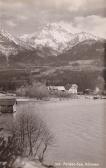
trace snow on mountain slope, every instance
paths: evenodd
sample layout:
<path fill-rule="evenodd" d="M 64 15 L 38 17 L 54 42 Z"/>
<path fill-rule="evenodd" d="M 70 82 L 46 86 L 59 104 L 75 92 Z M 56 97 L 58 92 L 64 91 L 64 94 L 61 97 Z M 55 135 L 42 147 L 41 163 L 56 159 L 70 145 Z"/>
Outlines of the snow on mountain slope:
<path fill-rule="evenodd" d="M 16 46 L 17 46 L 17 42 L 16 39 L 7 32 L 3 30 L 1 30 L 0 33 L 0 52 L 5 55 L 8 56 L 12 53 L 13 55 L 17 53 Z"/>
<path fill-rule="evenodd" d="M 70 49 L 71 48 L 79 43 L 84 42 L 84 41 L 90 43 L 94 42 L 95 40 L 95 42 L 102 39 L 103 38 L 100 38 L 89 33 L 85 32 L 82 32 L 74 34 L 72 39 L 68 42 L 66 50 Z M 94 41 L 91 41 L 92 40 Z"/>
<path fill-rule="evenodd" d="M 6 31 L 2 29 L 0 31 L 0 42 L 3 42 L 3 40 L 8 40 L 15 43 L 16 44 L 18 44 L 16 39 L 10 34 Z"/>
<path fill-rule="evenodd" d="M 24 42 L 23 41 L 19 41 L 21 40 L 14 37 L 10 34 L 4 30 L 0 30 L 0 52 L 1 54 L 6 56 L 7 57 L 10 55 L 16 55 L 20 50 L 24 50 L 28 49 L 26 50 L 30 50 L 33 48 Z"/>
<path fill-rule="evenodd" d="M 89 39 L 98 40 L 100 38 L 98 37 L 86 32 L 79 32 L 81 33 L 76 33 L 75 36 L 75 38 L 78 38 L 78 41 L 81 42 Z"/>
<path fill-rule="evenodd" d="M 29 43 L 35 48 L 39 47 L 40 48 L 45 47 L 49 47 L 58 52 L 59 53 L 63 52 L 63 50 L 68 49 L 74 46 L 80 42 L 91 39 L 95 40 L 99 40 L 99 38 L 89 33 L 84 32 L 80 32 L 78 33 L 72 34 L 70 25 L 61 22 L 59 23 L 55 23 L 47 24 L 41 31 L 38 35 L 36 33 L 28 35 L 28 34 L 23 35 L 20 39 L 24 41 Z"/>
<path fill-rule="evenodd" d="M 64 49 L 66 46 L 67 48 L 67 43 L 73 35 L 70 30 L 66 25 L 66 28 L 63 24 L 59 24 L 54 23 L 50 24 L 47 24 L 41 31 L 38 35 L 35 35 L 35 33 L 31 35 L 30 34 L 28 38 L 28 35 L 25 35 L 21 37 L 21 40 L 28 42 L 30 42 L 31 45 L 36 48 L 37 47 L 49 47 L 53 49 L 54 50 L 60 51 Z"/>

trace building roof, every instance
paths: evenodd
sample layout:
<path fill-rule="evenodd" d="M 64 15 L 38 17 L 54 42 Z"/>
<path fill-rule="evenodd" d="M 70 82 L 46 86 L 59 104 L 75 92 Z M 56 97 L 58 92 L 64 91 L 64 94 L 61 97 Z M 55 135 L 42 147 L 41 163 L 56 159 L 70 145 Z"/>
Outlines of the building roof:
<path fill-rule="evenodd" d="M 61 91 L 65 91 L 65 87 L 63 86 L 56 86 L 57 89 Z"/>
<path fill-rule="evenodd" d="M 76 84 L 72 84 L 72 87 L 78 88 L 78 85 Z"/>
<path fill-rule="evenodd" d="M 65 91 L 65 87 L 63 86 L 49 86 L 49 88 L 54 90 Z"/>
<path fill-rule="evenodd" d="M 0 97 L 0 105 L 14 105 L 16 101 L 16 99 L 15 98 L 5 97 Z"/>

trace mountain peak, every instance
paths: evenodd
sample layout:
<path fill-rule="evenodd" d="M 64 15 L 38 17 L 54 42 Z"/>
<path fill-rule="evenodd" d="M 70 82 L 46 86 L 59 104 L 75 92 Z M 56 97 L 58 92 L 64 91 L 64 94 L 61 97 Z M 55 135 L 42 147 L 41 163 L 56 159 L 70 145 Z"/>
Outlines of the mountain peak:
<path fill-rule="evenodd" d="M 67 23 L 61 22 L 58 23 L 54 22 L 53 23 L 49 23 L 43 28 L 46 30 L 54 31 L 52 30 L 59 31 L 67 32 L 71 34 L 72 34 L 70 27 L 71 26 Z"/>
<path fill-rule="evenodd" d="M 26 63 L 30 62 L 32 64 L 40 64 L 48 62 L 51 63 L 56 61 L 56 65 L 59 59 L 59 62 L 63 61 L 64 63 L 69 60 L 85 59 L 90 57 L 91 58 L 99 57 L 101 58 L 103 54 L 104 46 L 104 42 L 97 37 L 89 33 L 85 32 L 81 32 L 73 34 L 71 33 L 71 29 L 63 23 L 51 23 L 53 24 L 48 24 L 43 28 L 39 34 L 35 33 L 30 35 L 24 35 L 23 38 L 15 38 L 5 31 L 3 30 L 0 31 L 0 55 L 2 59 L 3 55 L 7 60 L 8 65 L 10 63 L 9 60 L 10 60 L 14 61 L 12 62 L 19 61 L 19 63 L 26 61 Z M 50 56 L 55 57 L 53 56 L 58 56 L 58 58 L 52 59 L 51 60 Z M 38 63 L 37 61 L 38 58 Z"/>
<path fill-rule="evenodd" d="M 53 23 L 49 23 L 45 26 L 44 27 L 40 32 L 41 33 L 35 34 L 36 33 L 29 35 L 25 35 L 21 37 L 21 41 L 22 40 L 29 43 L 35 48 L 40 47 L 40 48 L 45 47 L 49 47 L 56 51 L 59 53 L 63 52 L 63 50 L 70 48 L 74 46 L 80 42 L 82 42 L 86 40 L 94 40 L 96 41 L 101 39 L 97 37 L 96 36 L 91 34 L 87 32 L 79 32 L 74 34 L 70 31 L 72 31 L 71 26 L 70 24 L 63 22 L 58 22 L 60 23 L 54 22 Z"/>
<path fill-rule="evenodd" d="M 62 22 L 60 23 L 50 23 L 45 26 L 38 35 L 32 34 L 34 35 L 29 35 L 29 38 L 27 35 L 20 38 L 23 40 L 27 42 L 29 42 L 30 41 L 32 46 L 36 48 L 37 47 L 49 47 L 58 52 L 60 52 L 64 50 L 67 46 L 67 42 L 71 40 L 69 39 L 74 35 L 71 32 L 69 25 L 70 24 L 66 24 Z"/>
<path fill-rule="evenodd" d="M 6 30 L 2 29 L 0 31 L 0 41 L 4 39 L 4 38 L 15 43 L 17 46 L 18 42 L 16 41 L 16 37 L 15 39 L 10 33 L 9 34 Z"/>
<path fill-rule="evenodd" d="M 19 51 L 20 50 L 24 50 L 26 49 L 31 50 L 32 48 L 25 43 L 19 39 L 14 37 L 9 33 L 6 31 L 2 29 L 0 31 L 0 54 L 1 54 L 5 55 L 8 60 L 8 57 L 11 55 L 16 55 Z"/>

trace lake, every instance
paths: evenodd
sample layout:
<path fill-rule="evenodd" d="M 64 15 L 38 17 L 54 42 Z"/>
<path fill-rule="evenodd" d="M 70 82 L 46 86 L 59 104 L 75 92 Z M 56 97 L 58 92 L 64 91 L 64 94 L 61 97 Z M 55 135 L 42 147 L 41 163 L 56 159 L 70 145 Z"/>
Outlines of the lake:
<path fill-rule="evenodd" d="M 79 100 L 75 99 L 77 100 L 71 100 L 67 101 L 67 100 L 55 102 L 39 103 L 34 105 L 36 110 L 41 114 L 54 134 L 56 138 L 56 147 L 48 151 L 48 154 L 46 159 L 49 161 L 61 162 L 65 162 L 69 163 L 70 162 L 74 163 L 79 162 L 84 162 L 97 163 L 100 165 L 103 163 L 104 155 L 104 134 L 105 136 L 104 127 L 104 119 L 105 115 L 104 115 L 106 104 L 103 100 Z M 103 166 L 98 166 L 101 168 Z"/>
<path fill-rule="evenodd" d="M 48 126 L 53 133 L 55 137 L 55 146 L 48 149 L 46 156 L 46 162 L 53 163 L 57 164 L 57 165 L 61 163 L 62 167 L 68 166 L 63 166 L 64 162 L 68 164 L 74 163 L 77 164 L 77 162 L 82 163 L 88 163 L 96 164 L 96 166 L 91 165 L 85 166 L 83 167 L 88 167 L 92 168 L 96 167 L 101 168 L 103 163 L 105 152 L 104 154 L 105 148 L 104 143 L 105 135 L 105 131 L 104 126 L 105 117 L 106 100 L 96 100 L 84 99 L 82 100 L 78 99 L 69 100 L 37 102 L 29 102 L 30 106 L 36 111 L 34 112 L 40 113 L 40 114 L 48 125 Z M 17 111 L 19 110 L 22 105 L 27 103 L 23 102 L 25 103 L 19 103 L 17 107 Z M 75 168 L 79 166 L 74 167 L 67 165 L 70 167 Z"/>

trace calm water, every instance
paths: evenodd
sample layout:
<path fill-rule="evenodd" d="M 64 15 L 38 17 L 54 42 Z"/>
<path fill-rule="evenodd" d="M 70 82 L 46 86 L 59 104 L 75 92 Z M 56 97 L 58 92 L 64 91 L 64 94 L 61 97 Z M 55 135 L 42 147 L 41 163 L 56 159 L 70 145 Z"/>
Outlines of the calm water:
<path fill-rule="evenodd" d="M 106 102 L 105 102 L 101 100 L 70 100 L 68 101 L 53 102 L 45 103 L 35 104 L 35 109 L 41 113 L 47 123 L 54 134 L 56 138 L 56 147 L 49 151 L 48 150 L 48 154 L 47 159 L 50 160 L 56 161 L 79 162 L 88 162 L 88 161 L 92 163 L 103 163 L 104 151 L 104 119 L 105 115 L 104 115 L 106 104 Z"/>
<path fill-rule="evenodd" d="M 104 127 L 105 113 L 106 101 L 100 100 L 67 100 L 69 101 L 63 100 L 65 101 L 49 102 L 31 102 L 31 107 L 36 111 L 41 114 L 46 122 L 53 133 L 55 137 L 55 146 L 48 150 L 46 158 L 46 161 L 51 162 L 74 162 L 84 162 L 97 163 L 100 165 L 95 167 L 101 168 L 102 166 L 103 161 L 104 157 L 104 138 L 105 132 Z M 24 105 L 19 103 L 18 108 L 19 110 L 20 106 Z M 93 168 L 96 166 L 88 166 L 87 167 Z"/>

